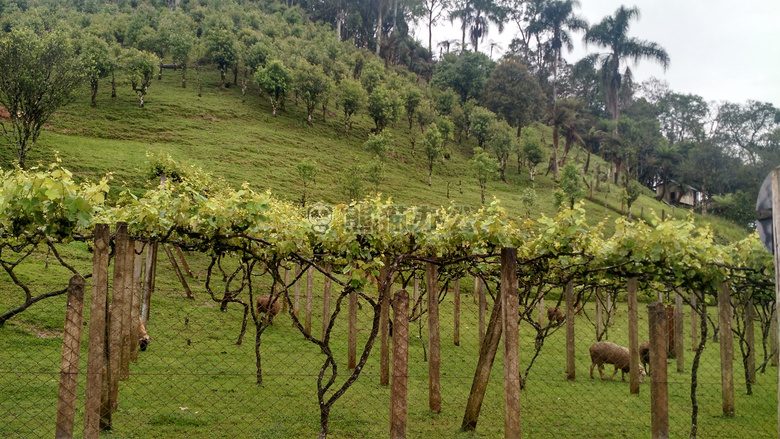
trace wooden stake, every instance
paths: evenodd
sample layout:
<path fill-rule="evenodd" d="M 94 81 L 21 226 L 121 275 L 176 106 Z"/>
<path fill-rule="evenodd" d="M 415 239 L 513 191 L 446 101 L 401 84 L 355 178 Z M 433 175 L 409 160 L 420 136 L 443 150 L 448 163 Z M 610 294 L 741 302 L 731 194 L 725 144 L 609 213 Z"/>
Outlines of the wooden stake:
<path fill-rule="evenodd" d="M 479 316 L 479 345 L 481 346 L 483 342 L 485 335 L 485 323 L 487 303 L 486 302 L 486 297 L 485 284 L 482 278 L 478 278 L 479 280 L 478 290 L 479 304 L 478 302 L 479 310 L 478 314 Z"/>
<path fill-rule="evenodd" d="M 520 389 L 519 351 L 519 339 L 518 310 L 519 301 L 518 294 L 518 282 L 516 273 L 517 259 L 517 248 L 503 248 L 501 252 L 501 292 L 503 316 L 504 348 L 503 362 L 504 382 L 505 424 L 504 438 L 521 438 Z"/>
<path fill-rule="evenodd" d="M 389 322 L 391 281 L 389 277 L 391 260 L 385 258 L 384 265 L 380 271 L 380 275 L 378 281 L 378 291 L 380 303 L 380 380 L 380 385 L 385 386 L 390 385 L 390 345 Z"/>
<path fill-rule="evenodd" d="M 601 339 L 604 327 L 603 320 L 603 305 L 602 303 L 603 297 L 601 288 L 597 288 L 596 291 L 596 337 L 597 341 L 601 341 Z"/>
<path fill-rule="evenodd" d="M 428 364 L 429 368 L 429 409 L 433 412 L 438 414 L 441 410 L 440 361 L 441 363 L 440 348 L 439 313 L 438 290 L 438 267 L 435 263 L 428 262 L 426 265 L 426 291 L 428 302 L 428 331 L 429 359 Z"/>
<path fill-rule="evenodd" d="M 81 347 L 81 336 L 83 324 L 84 298 L 85 282 L 80 275 L 76 274 L 70 278 L 67 294 L 67 301 L 66 316 L 63 335 L 63 341 L 56 424 L 55 438 L 59 439 L 72 438 L 75 416 L 79 363 Z"/>
<path fill-rule="evenodd" d="M 134 282 L 135 240 L 128 240 L 126 247 L 127 254 L 124 259 L 123 288 L 122 328 L 121 341 L 121 350 L 120 379 L 123 380 L 129 378 L 129 368 L 132 349 L 131 344 L 132 326 L 138 327 L 138 325 L 133 325 L 132 313 L 134 290 Z M 138 344 L 137 336 L 134 344 Z"/>
<path fill-rule="evenodd" d="M 356 355 L 356 351 L 357 315 L 357 291 L 353 291 L 349 293 L 349 317 L 348 340 L 348 370 L 354 370 L 357 364 Z"/>
<path fill-rule="evenodd" d="M 400 290 L 395 293 L 393 304 L 394 319 L 392 359 L 392 375 L 390 399 L 391 406 L 390 421 L 390 439 L 402 439 L 406 437 L 408 365 L 409 313 L 409 294 L 404 290 Z"/>
<path fill-rule="evenodd" d="M 719 284 L 718 308 L 719 314 L 719 333 L 721 365 L 722 403 L 723 415 L 727 417 L 733 417 L 735 413 L 735 400 L 734 389 L 733 366 L 734 357 L 733 348 L 732 317 L 732 309 L 730 301 L 730 286 L 726 283 Z"/>
<path fill-rule="evenodd" d="M 131 361 L 136 363 L 139 349 L 139 326 L 131 322 L 138 322 L 140 317 L 140 310 L 141 296 L 143 285 L 143 268 L 144 268 L 142 251 L 144 246 L 142 242 L 136 240 L 135 244 L 133 256 L 134 261 L 133 266 L 134 270 L 133 275 L 131 299 L 130 334 Z"/>
<path fill-rule="evenodd" d="M 456 278 L 454 282 L 454 309 L 453 316 L 454 320 L 453 333 L 453 342 L 455 346 L 460 346 L 460 278 Z"/>
<path fill-rule="evenodd" d="M 173 269 L 184 289 L 186 294 L 189 299 L 194 299 L 194 296 L 188 285 L 188 284 L 179 267 L 177 262 L 168 246 L 163 244 L 163 248 L 170 262 Z"/>
<path fill-rule="evenodd" d="M 299 308 L 301 287 L 300 276 L 302 268 L 300 263 L 296 263 L 295 268 L 295 284 L 294 288 L 293 309 L 293 313 L 297 318 L 299 314 Z"/>
<path fill-rule="evenodd" d="M 109 324 L 110 328 L 109 349 L 109 370 L 110 376 L 109 381 L 110 385 L 109 396 L 110 409 L 112 413 L 116 410 L 118 401 L 118 385 L 120 377 L 121 361 L 122 328 L 123 322 L 125 293 L 124 282 L 125 272 L 124 268 L 128 242 L 127 235 L 127 223 L 118 223 L 115 232 L 113 287 L 111 303 L 109 310 Z"/>
<path fill-rule="evenodd" d="M 650 392 L 651 414 L 651 434 L 653 439 L 669 439 L 669 431 L 668 393 L 667 374 L 667 334 L 668 322 L 667 313 L 662 303 L 656 302 L 648 306 L 650 342 L 650 355 L 651 387 Z"/>
<path fill-rule="evenodd" d="M 178 246 L 173 247 L 177 254 L 184 270 L 190 278 L 194 278 L 196 277 L 191 270 L 188 264 L 182 251 Z"/>
<path fill-rule="evenodd" d="M 675 326 L 674 335 L 675 350 L 677 371 L 682 373 L 685 369 L 684 362 L 684 336 L 683 307 L 683 298 L 681 293 L 678 289 L 675 294 L 674 328 Z"/>
<path fill-rule="evenodd" d="M 327 331 L 327 329 L 330 323 L 330 311 L 331 289 L 331 279 L 326 275 L 324 279 L 323 286 L 323 302 L 322 325 L 322 338 L 324 341 Z M 332 272 L 332 269 L 330 263 L 324 267 L 325 271 L 328 275 Z"/>
<path fill-rule="evenodd" d="M 102 412 L 101 407 L 101 398 L 103 382 L 106 340 L 108 296 L 108 269 L 110 230 L 108 224 L 96 224 L 94 234 L 92 282 L 92 290 L 90 300 L 89 335 L 85 408 L 84 435 L 85 439 L 98 439 L 100 430 L 110 428 L 110 411 Z M 108 418 L 105 426 L 101 421 L 104 413 Z"/>
<path fill-rule="evenodd" d="M 147 244 L 143 290 L 143 295 L 141 307 L 141 317 L 145 326 L 148 323 L 150 315 L 150 303 L 152 294 L 154 290 L 156 273 L 158 248 L 158 242 L 149 242 Z"/>
<path fill-rule="evenodd" d="M 755 336 L 754 332 L 755 310 L 753 302 L 752 293 L 746 300 L 744 312 L 745 326 L 745 335 L 746 341 L 749 351 L 747 361 L 747 370 L 750 382 L 751 383 L 756 383 L 755 368 Z"/>
<path fill-rule="evenodd" d="M 696 294 L 692 293 L 690 294 L 691 312 L 691 349 L 695 352 L 698 348 L 698 326 L 697 322 L 698 314 L 696 311 L 697 305 L 697 298 Z"/>
<path fill-rule="evenodd" d="M 566 307 L 566 361 L 567 379 L 572 381 L 576 379 L 575 357 L 574 318 L 575 311 L 574 308 L 574 304 L 573 281 L 569 281 L 565 287 Z"/>
<path fill-rule="evenodd" d="M 312 313 L 313 299 L 313 288 L 314 266 L 310 265 L 307 271 L 306 295 L 305 312 L 305 321 L 304 328 L 307 333 L 311 334 Z"/>
<path fill-rule="evenodd" d="M 637 278 L 630 278 L 627 283 L 628 303 L 629 331 L 629 356 L 630 394 L 639 394 L 639 373 L 638 369 L 639 365 L 638 340 L 638 282 Z"/>

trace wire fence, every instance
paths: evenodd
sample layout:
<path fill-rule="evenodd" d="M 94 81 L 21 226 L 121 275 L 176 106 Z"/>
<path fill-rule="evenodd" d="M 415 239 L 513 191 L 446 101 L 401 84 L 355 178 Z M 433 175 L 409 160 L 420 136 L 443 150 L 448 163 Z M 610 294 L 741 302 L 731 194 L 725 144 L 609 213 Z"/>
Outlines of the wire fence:
<path fill-rule="evenodd" d="M 119 437 L 184 437 L 193 438 L 238 437 L 277 438 L 316 437 L 321 425 L 316 383 L 326 357 L 317 345 L 306 341 L 287 314 L 281 312 L 262 336 L 258 347 L 263 384 L 258 386 L 258 357 L 255 351 L 255 333 L 252 324 L 239 345 L 244 308 L 231 302 L 224 313 L 207 292 L 193 289 L 194 299 L 188 299 L 179 288 L 155 290 L 147 329 L 152 341 L 131 365 L 129 377 L 119 383 L 118 407 L 112 418 L 112 435 Z M 589 302 L 575 318 L 575 380 L 567 380 L 565 325 L 552 329 L 535 359 L 536 331 L 520 322 L 520 371 L 523 375 L 533 360 L 520 396 L 522 435 L 534 438 L 585 437 L 633 437 L 649 435 L 651 424 L 651 396 L 649 380 L 642 383 L 638 394 L 629 394 L 628 373 L 622 382 L 620 370 L 611 381 L 613 365 L 605 365 L 606 382 L 601 380 L 596 367 L 591 380 L 589 347 L 596 341 L 595 304 Z M 441 413 L 432 413 L 428 407 L 427 323 L 425 314 L 409 324 L 408 413 L 407 437 L 453 437 L 459 432 L 479 356 L 479 308 L 464 280 L 461 298 L 459 346 L 454 344 L 454 293 L 442 297 L 440 316 L 441 358 Z M 62 332 L 10 324 L 0 329 L 0 414 L 0 436 L 12 438 L 52 437 L 55 433 L 62 344 Z M 735 416 L 723 416 L 720 344 L 712 340 L 715 327 L 711 327 L 698 370 L 698 437 L 777 437 L 777 369 L 771 362 L 756 372 L 751 396 L 747 394 L 741 357 L 736 340 L 733 372 Z M 357 381 L 331 409 L 329 438 L 380 437 L 389 434 L 390 389 L 380 384 L 378 338 Z M 692 349 L 690 311 L 685 312 L 684 370 L 678 373 L 676 359 L 668 359 L 669 437 L 689 436 L 691 428 L 691 368 L 695 353 Z M 504 413 L 502 362 L 499 348 L 477 426 L 479 437 L 503 437 Z M 348 379 L 348 312 L 344 308 L 334 323 L 331 346 L 338 366 L 337 385 Z M 75 420 L 76 437 L 83 436 L 88 333 L 83 331 Z M 617 301 L 605 340 L 628 347 L 627 303 Z M 373 308 L 361 298 L 357 312 L 357 352 L 359 357 L 371 331 Z M 320 284 L 315 284 L 312 311 L 312 328 L 320 328 L 323 302 Z M 640 342 L 648 338 L 647 309 L 641 304 L 639 315 Z M 46 312 L 64 314 L 64 295 L 46 302 Z M 489 319 L 493 301 L 489 298 L 485 320 Z M 759 346 L 757 364 L 764 362 Z"/>

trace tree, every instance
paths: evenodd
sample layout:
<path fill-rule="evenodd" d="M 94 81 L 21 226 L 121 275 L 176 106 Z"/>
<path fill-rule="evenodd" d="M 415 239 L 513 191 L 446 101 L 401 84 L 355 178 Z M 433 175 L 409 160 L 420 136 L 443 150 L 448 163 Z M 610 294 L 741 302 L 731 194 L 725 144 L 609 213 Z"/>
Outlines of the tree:
<path fill-rule="evenodd" d="M 464 52 L 460 57 L 453 54 L 448 54 L 437 64 L 434 75 L 431 81 L 433 85 L 439 85 L 442 89 L 449 87 L 461 96 L 461 102 L 465 102 L 471 98 L 479 98 L 485 82 L 487 78 L 490 74 L 495 64 L 488 56 L 478 52 Z"/>
<path fill-rule="evenodd" d="M 158 59 L 156 55 L 133 48 L 130 48 L 127 55 L 126 69 L 130 78 L 132 88 L 138 96 L 140 109 L 144 107 L 144 100 L 152 81 L 156 67 L 158 66 Z"/>
<path fill-rule="evenodd" d="M 423 0 L 422 4 L 425 11 L 428 30 L 428 49 L 429 53 L 432 53 L 432 28 L 441 18 L 449 6 L 450 0 Z"/>
<path fill-rule="evenodd" d="M 307 62 L 302 62 L 295 70 L 293 74 L 296 91 L 305 104 L 307 109 L 307 122 L 309 126 L 313 126 L 312 117 L 314 110 L 330 91 L 332 87 L 332 81 L 324 72 L 320 66 L 311 65 Z"/>
<path fill-rule="evenodd" d="M 719 106 L 716 118 L 716 129 L 714 135 L 715 139 L 732 155 L 738 157 L 744 161 L 754 165 L 758 164 L 762 153 L 775 149 L 777 143 L 773 141 L 773 136 L 780 125 L 780 111 L 771 104 L 751 100 L 743 105 L 726 102 Z"/>
<path fill-rule="evenodd" d="M 375 155 L 369 164 L 366 170 L 366 180 L 373 185 L 374 194 L 378 194 L 380 185 L 385 179 L 385 164 L 381 157 Z"/>
<path fill-rule="evenodd" d="M 629 22 L 634 19 L 639 19 L 640 11 L 637 7 L 627 8 L 621 5 L 612 16 L 607 16 L 599 23 L 590 28 L 585 34 L 584 41 L 588 44 L 592 44 L 609 49 L 609 53 L 589 55 L 591 61 L 600 63 L 603 81 L 606 92 L 607 109 L 612 115 L 616 122 L 619 118 L 619 95 L 623 79 L 626 72 L 630 77 L 630 71 L 628 67 L 622 75 L 620 71 L 621 65 L 625 60 L 630 59 L 637 63 L 642 59 L 654 60 L 660 63 L 666 69 L 669 64 L 669 56 L 663 48 L 655 43 L 628 37 Z"/>
<path fill-rule="evenodd" d="M 628 221 L 631 221 L 632 217 L 632 207 L 633 203 L 637 200 L 641 193 L 643 187 L 640 183 L 635 180 L 629 180 L 624 189 L 624 202 L 626 203 L 628 215 Z"/>
<path fill-rule="evenodd" d="M 373 155 L 379 157 L 384 160 L 387 155 L 390 151 L 390 141 L 385 136 L 381 134 L 370 134 L 368 140 L 364 144 L 364 149 Z"/>
<path fill-rule="evenodd" d="M 544 94 L 538 82 L 523 65 L 513 59 L 505 59 L 495 67 L 487 79 L 482 94 L 482 102 L 485 107 L 500 115 L 511 125 L 517 127 L 517 137 L 520 137 L 522 128 L 541 118 L 544 106 Z"/>
<path fill-rule="evenodd" d="M 540 143 L 538 139 L 528 138 L 524 140 L 522 150 L 526 160 L 530 175 L 530 180 L 534 182 L 535 178 L 536 167 L 543 161 L 543 151 Z"/>
<path fill-rule="evenodd" d="M 98 88 L 99 79 L 106 78 L 113 68 L 109 46 L 104 40 L 92 35 L 87 35 L 82 38 L 81 55 L 87 69 L 91 92 L 91 107 L 97 107 L 96 99 Z"/>
<path fill-rule="evenodd" d="M 485 108 L 477 106 L 469 113 L 469 131 L 477 140 L 480 148 L 484 147 L 485 143 L 488 139 L 490 135 L 492 126 L 497 119 L 495 113 Z"/>
<path fill-rule="evenodd" d="M 584 31 L 587 29 L 587 22 L 578 16 L 574 15 L 574 8 L 579 6 L 578 0 L 554 0 L 546 3 L 541 11 L 540 21 L 536 24 L 540 29 L 545 31 L 551 35 L 546 48 L 550 54 L 549 58 L 553 75 L 553 102 L 557 101 L 557 80 L 558 64 L 562 59 L 562 50 L 564 47 L 569 51 L 573 50 L 573 43 L 569 32 Z"/>
<path fill-rule="evenodd" d="M 409 124 L 409 129 L 411 130 L 413 125 L 413 121 L 415 118 L 415 114 L 423 98 L 422 92 L 416 87 L 411 86 L 406 89 L 403 97 L 404 101 L 404 106 L 408 120 Z"/>
<path fill-rule="evenodd" d="M 481 193 L 481 203 L 485 204 L 485 194 L 487 182 L 494 178 L 498 172 L 498 164 L 494 159 L 490 158 L 486 152 L 481 148 L 477 147 L 473 149 L 474 154 L 469 164 L 473 174 L 477 180 Z"/>
<path fill-rule="evenodd" d="M 228 70 L 234 66 L 238 61 L 239 57 L 239 50 L 235 34 L 230 30 L 224 27 L 220 26 L 209 30 L 204 39 L 205 44 L 206 56 L 214 62 L 220 72 L 221 83 L 221 87 L 225 88 L 226 84 L 225 78 Z"/>
<path fill-rule="evenodd" d="M 383 86 L 379 86 L 372 91 L 368 99 L 368 113 L 375 123 L 375 127 L 374 132 L 381 133 L 384 128 L 395 120 L 397 114 L 395 108 L 397 105 L 397 99 L 394 93 Z"/>
<path fill-rule="evenodd" d="M 487 142 L 486 141 L 487 148 L 495 153 L 499 164 L 500 177 L 502 181 L 506 183 L 506 170 L 510 153 L 516 149 L 515 144 L 516 138 L 511 127 L 504 120 L 497 120 L 490 124 L 489 132 L 490 132 Z"/>
<path fill-rule="evenodd" d="M 364 186 L 363 186 L 365 177 L 363 168 L 357 164 L 353 164 L 340 173 L 339 178 L 339 186 L 343 195 L 350 201 L 357 200 L 363 197 L 364 193 Z"/>
<path fill-rule="evenodd" d="M 272 115 L 276 117 L 278 104 L 282 101 L 292 86 L 292 76 L 288 69 L 278 60 L 274 60 L 269 63 L 267 67 L 256 72 L 253 79 L 256 84 L 265 92 L 269 95 L 272 107 Z"/>
<path fill-rule="evenodd" d="M 428 162 L 428 168 L 429 174 L 428 182 L 429 188 L 432 184 L 432 172 L 435 161 L 442 155 L 442 146 L 443 140 L 438 128 L 435 124 L 431 124 L 425 132 L 423 139 L 423 150 Z"/>
<path fill-rule="evenodd" d="M 360 83 L 356 80 L 347 78 L 343 80 L 339 85 L 337 102 L 342 108 L 344 112 L 344 117 L 345 137 L 349 137 L 349 131 L 352 125 L 351 117 L 366 105 L 367 95 Z"/>
<path fill-rule="evenodd" d="M 26 159 L 28 154 L 36 144 L 43 125 L 53 113 L 73 99 L 79 86 L 87 75 L 82 60 L 75 53 L 65 36 L 57 31 L 38 36 L 27 28 L 18 28 L 0 36 L 0 104 L 8 110 L 10 123 L 0 121 L 0 127 L 6 140 L 14 150 L 20 167 L 26 168 Z"/>
<path fill-rule="evenodd" d="M 297 169 L 298 173 L 301 178 L 303 186 L 303 192 L 301 202 L 302 206 L 306 207 L 307 191 L 308 185 L 311 184 L 316 183 L 316 176 L 318 172 L 318 168 L 315 162 L 308 160 L 304 160 L 297 165 Z"/>
<path fill-rule="evenodd" d="M 565 203 L 569 208 L 573 208 L 575 203 L 584 196 L 584 192 L 578 167 L 572 163 L 568 163 L 563 167 L 559 184 L 559 188 L 555 192 L 555 196 L 556 204 L 560 206 Z"/>

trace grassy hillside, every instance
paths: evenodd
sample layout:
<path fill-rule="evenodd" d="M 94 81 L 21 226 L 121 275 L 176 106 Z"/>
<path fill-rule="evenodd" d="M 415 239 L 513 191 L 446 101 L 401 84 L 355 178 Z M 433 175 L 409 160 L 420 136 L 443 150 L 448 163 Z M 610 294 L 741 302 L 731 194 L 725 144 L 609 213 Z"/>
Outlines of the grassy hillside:
<path fill-rule="evenodd" d="M 114 177 L 112 193 L 116 196 L 124 187 L 139 195 L 147 188 L 148 153 L 167 153 L 178 161 L 201 167 L 235 185 L 248 181 L 254 188 L 269 189 L 281 199 L 300 200 L 303 188 L 295 166 L 306 158 L 315 161 L 319 170 L 309 198 L 331 203 L 348 201 L 341 191 L 339 182 L 350 164 L 367 164 L 371 155 L 362 146 L 373 126 L 372 120 L 363 112 L 358 114 L 348 139 L 343 136 L 343 116 L 333 103 L 324 118 L 320 109 L 316 114 L 313 127 L 307 126 L 305 107 L 288 96 L 285 110 L 272 118 L 269 100 L 250 83 L 244 100 L 239 87 L 220 88 L 218 72 L 211 70 L 203 74 L 203 92 L 200 98 L 192 73 L 187 88 L 181 88 L 180 72 L 165 71 L 161 81 L 154 81 L 145 100 L 145 108 L 138 108 L 135 95 L 129 84 L 119 79 L 116 98 L 110 98 L 110 83 L 106 80 L 101 82 L 96 108 L 90 107 L 87 87 L 75 102 L 64 108 L 50 120 L 27 163 L 51 163 L 57 150 L 66 166 L 80 176 L 95 179 L 110 171 Z M 393 143 L 393 151 L 386 159 L 386 179 L 379 190 L 399 203 L 441 205 L 452 202 L 475 207 L 480 205 L 479 189 L 467 163 L 476 140 L 450 141 L 448 147 L 452 154 L 445 163 L 436 162 L 432 187 L 427 186 L 427 165 L 421 152 L 419 127 L 409 130 L 404 117 L 386 131 Z M 535 187 L 539 202 L 532 210 L 532 217 L 556 212 L 552 194 L 556 184 L 550 176 L 545 176 L 546 164 L 540 164 L 536 181 L 531 183 L 527 170 L 517 173 L 516 156 L 509 158 L 508 184 L 498 180 L 488 183 L 488 197 L 496 196 L 508 210 L 519 217 L 527 215 L 519 195 L 525 187 Z M 606 220 L 607 233 L 621 212 L 622 189 L 603 181 L 593 197 L 585 203 L 592 225 Z M 683 218 L 691 213 L 687 210 L 671 208 L 655 201 L 648 190 L 634 205 L 634 216 L 666 213 L 667 217 Z M 713 217 L 694 216 L 703 224 L 711 224 L 720 240 L 741 239 L 747 232 Z M 3 148 L 0 157 L 5 168 L 14 162 L 10 148 Z M 591 161 L 589 182 L 598 165 L 604 171 L 609 167 L 594 155 Z M 587 152 L 576 148 L 569 156 L 583 166 Z M 552 137 L 548 127 L 538 126 L 536 132 L 549 141 Z M 412 155 L 411 139 L 417 139 L 418 154 Z"/>

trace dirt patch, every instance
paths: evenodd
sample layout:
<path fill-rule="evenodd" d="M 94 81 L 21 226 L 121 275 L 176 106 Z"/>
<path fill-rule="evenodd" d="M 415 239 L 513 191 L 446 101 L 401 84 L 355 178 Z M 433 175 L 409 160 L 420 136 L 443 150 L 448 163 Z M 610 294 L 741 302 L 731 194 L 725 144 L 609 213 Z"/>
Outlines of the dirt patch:
<path fill-rule="evenodd" d="M 6 120 L 10 119 L 10 114 L 6 108 L 1 106 L 0 107 L 0 119 L 2 119 Z"/>
<path fill-rule="evenodd" d="M 189 118 L 197 120 L 210 120 L 214 122 L 218 121 L 218 118 L 210 114 L 204 114 L 202 115 L 190 116 Z"/>
<path fill-rule="evenodd" d="M 62 333 L 63 332 L 49 329 L 44 329 L 30 328 L 30 332 L 37 336 L 39 338 L 43 339 L 58 338 L 62 338 Z"/>

